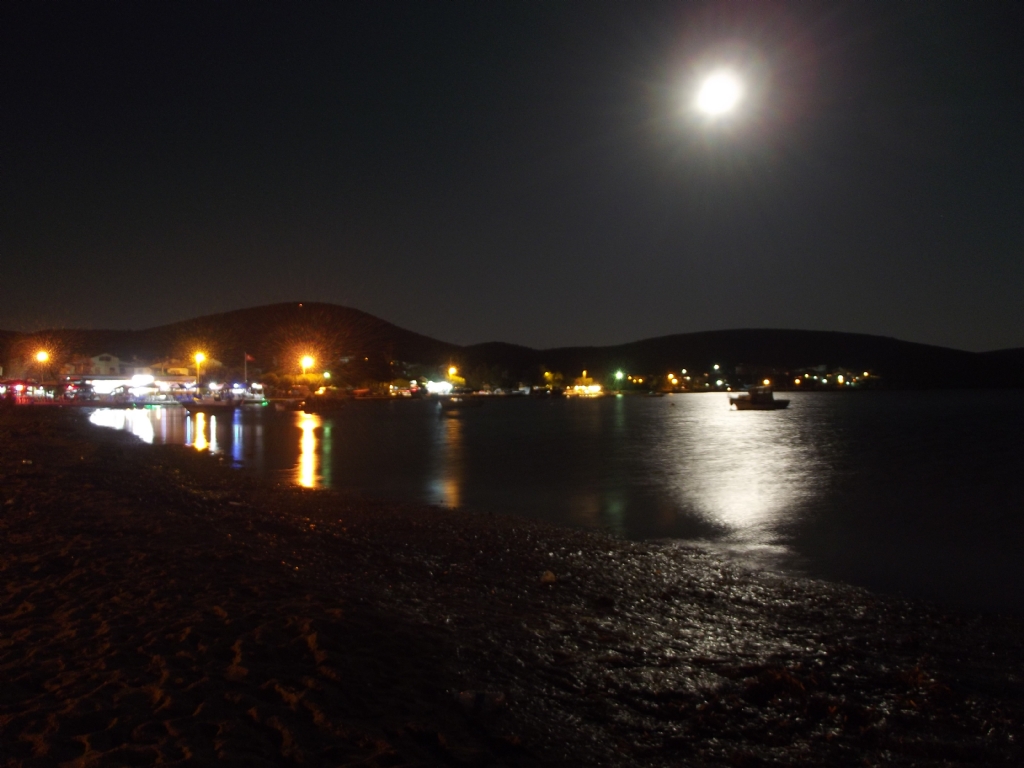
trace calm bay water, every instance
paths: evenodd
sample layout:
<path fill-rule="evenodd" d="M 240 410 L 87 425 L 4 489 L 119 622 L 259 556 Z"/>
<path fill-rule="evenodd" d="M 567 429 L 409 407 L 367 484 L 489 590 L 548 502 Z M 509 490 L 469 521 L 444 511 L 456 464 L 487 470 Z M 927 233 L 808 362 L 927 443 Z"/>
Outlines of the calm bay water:
<path fill-rule="evenodd" d="M 792 393 L 790 409 L 773 412 L 731 412 L 724 393 L 574 400 L 496 399 L 452 416 L 441 414 L 436 403 L 404 400 L 355 402 L 331 416 L 240 409 L 230 416 L 189 416 L 180 407 L 130 411 L 98 409 L 91 416 L 92 423 L 131 431 L 147 442 L 181 444 L 219 454 L 239 468 L 310 487 L 330 487 L 362 495 L 508 513 L 604 530 L 632 539 L 667 538 L 697 541 L 746 561 L 952 605 L 1024 613 L 1024 402 L 1017 391 L 901 393 Z"/>

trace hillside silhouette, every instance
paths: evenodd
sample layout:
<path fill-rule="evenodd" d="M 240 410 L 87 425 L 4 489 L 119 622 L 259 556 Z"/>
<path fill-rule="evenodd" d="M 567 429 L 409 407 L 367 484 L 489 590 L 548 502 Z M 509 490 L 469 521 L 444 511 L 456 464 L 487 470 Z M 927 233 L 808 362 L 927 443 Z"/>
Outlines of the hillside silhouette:
<path fill-rule="evenodd" d="M 739 366 L 752 371 L 787 371 L 818 366 L 872 371 L 890 386 L 907 387 L 1024 385 L 1024 348 L 977 353 L 863 334 L 782 329 L 743 329 L 677 334 L 606 347 L 569 347 L 541 350 L 500 342 L 460 346 L 418 334 L 353 308 L 317 302 L 290 302 L 220 313 L 142 330 L 99 330 L 57 329 L 32 333 L 0 331 L 0 356 L 8 371 L 40 346 L 55 350 L 55 358 L 110 353 L 122 358 L 150 360 L 188 357 L 198 349 L 231 366 L 240 365 L 245 354 L 255 359 L 255 366 L 269 371 L 291 368 L 301 354 L 313 354 L 318 360 L 363 359 L 386 365 L 390 360 L 432 366 L 490 367 L 508 378 L 534 382 L 542 370 L 558 371 L 572 378 L 585 370 L 600 378 L 617 370 L 645 374 L 682 370 L 707 371 L 716 363 L 729 372 Z"/>
<path fill-rule="evenodd" d="M 461 348 L 401 328 L 359 310 L 330 304 L 306 302 L 290 302 L 209 315 L 143 330 L 92 330 L 56 329 L 27 334 L 0 332 L 0 346 L 6 341 L 6 359 L 11 360 L 38 347 L 56 348 L 63 357 L 109 353 L 124 359 L 137 358 L 147 360 L 190 357 L 197 349 L 228 365 L 241 365 L 244 355 L 249 355 L 264 369 L 284 368 L 301 355 L 310 354 L 322 361 L 334 360 L 343 356 L 421 362 L 446 360 Z"/>

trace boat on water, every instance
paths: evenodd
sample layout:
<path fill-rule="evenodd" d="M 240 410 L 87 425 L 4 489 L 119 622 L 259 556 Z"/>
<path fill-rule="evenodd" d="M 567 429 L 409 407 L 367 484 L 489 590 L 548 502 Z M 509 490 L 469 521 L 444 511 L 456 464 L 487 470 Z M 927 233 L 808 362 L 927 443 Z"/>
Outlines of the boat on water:
<path fill-rule="evenodd" d="M 236 400 L 195 399 L 182 402 L 182 406 L 190 413 L 227 413 L 242 405 L 242 401 Z"/>
<path fill-rule="evenodd" d="M 467 408 L 479 407 L 483 405 L 485 401 L 485 396 L 452 395 L 452 396 L 440 398 L 439 403 L 442 412 L 446 413 L 458 411 Z"/>
<path fill-rule="evenodd" d="M 345 399 L 338 397 L 314 396 L 300 402 L 299 409 L 306 413 L 325 414 L 334 413 L 341 410 L 345 407 Z"/>
<path fill-rule="evenodd" d="M 772 410 L 783 409 L 789 406 L 790 400 L 775 400 L 772 387 L 764 386 L 750 388 L 747 392 L 729 398 L 730 405 L 739 410 Z"/>

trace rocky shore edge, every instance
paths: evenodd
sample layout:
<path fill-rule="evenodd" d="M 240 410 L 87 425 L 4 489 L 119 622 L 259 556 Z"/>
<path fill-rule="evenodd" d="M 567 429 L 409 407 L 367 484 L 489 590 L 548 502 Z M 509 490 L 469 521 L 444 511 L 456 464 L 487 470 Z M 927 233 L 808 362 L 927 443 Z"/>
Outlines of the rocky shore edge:
<path fill-rule="evenodd" d="M 0 766 L 203 764 L 339 766 L 482 765 L 513 766 L 1024 765 L 1024 635 L 1018 618 L 950 613 L 836 584 L 745 570 L 707 551 L 661 543 L 633 543 L 510 517 L 380 503 L 328 491 L 309 491 L 257 480 L 183 447 L 141 445 L 127 434 L 90 427 L 82 414 L 50 407 L 0 409 Z"/>

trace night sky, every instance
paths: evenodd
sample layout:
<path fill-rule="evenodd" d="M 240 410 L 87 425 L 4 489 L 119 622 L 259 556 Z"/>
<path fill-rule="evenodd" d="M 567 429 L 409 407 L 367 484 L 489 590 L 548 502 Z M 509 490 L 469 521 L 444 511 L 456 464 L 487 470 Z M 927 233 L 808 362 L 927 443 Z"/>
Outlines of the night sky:
<path fill-rule="evenodd" d="M 672 333 L 754 327 L 864 332 L 978 351 L 1024 345 L 1024 2 L 904 3 L 425 2 L 393 3 L 4 3 L 0 9 L 0 329 L 67 327 L 145 328 L 195 316 L 279 301 L 325 301 L 356 307 L 412 330 L 460 344 L 499 340 L 539 347 L 617 343 Z M 695 112 L 692 98 L 703 74 L 727 67 L 743 81 L 745 94 L 734 113 L 712 120 Z"/>

